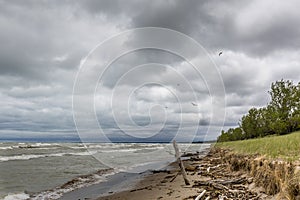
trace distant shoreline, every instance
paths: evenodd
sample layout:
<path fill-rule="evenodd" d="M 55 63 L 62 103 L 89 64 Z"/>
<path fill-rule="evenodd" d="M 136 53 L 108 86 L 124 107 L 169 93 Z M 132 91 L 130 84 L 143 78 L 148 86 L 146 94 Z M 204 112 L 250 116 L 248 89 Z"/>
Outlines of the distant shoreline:
<path fill-rule="evenodd" d="M 51 143 L 106 143 L 116 143 L 114 144 L 122 143 L 129 144 L 127 143 L 132 143 L 143 144 L 141 143 L 148 144 L 152 143 L 155 144 L 165 144 L 172 143 L 172 141 L 120 141 L 102 142 L 98 142 L 92 141 L 82 142 L 81 140 L 69 139 L 63 139 L 65 140 L 59 139 L 50 139 L 28 138 L 20 138 L 16 139 L 8 138 L 1 139 L 0 137 L 0 142 L 5 143 L 16 143 L 21 142 L 28 143 L 32 142 Z M 178 141 L 177 143 L 186 144 L 202 144 L 200 143 L 207 144 L 212 144 L 216 142 L 216 140 L 210 140 L 208 141 L 200 141 L 186 142 L 182 142 Z"/>

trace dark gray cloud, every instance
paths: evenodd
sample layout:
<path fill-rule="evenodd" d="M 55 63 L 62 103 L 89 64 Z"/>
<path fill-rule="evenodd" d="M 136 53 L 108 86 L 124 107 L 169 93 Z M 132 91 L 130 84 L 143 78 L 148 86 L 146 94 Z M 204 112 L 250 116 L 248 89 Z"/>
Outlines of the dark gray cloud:
<path fill-rule="evenodd" d="M 149 2 L 131 1 L 125 4 L 121 1 L 85 1 L 82 6 L 89 13 L 93 15 L 104 15 L 110 19 L 121 18 L 125 16 L 130 18 L 128 27 L 143 27 L 147 26 L 168 28 L 182 32 L 191 36 L 206 47 L 214 49 L 226 49 L 249 53 L 255 56 L 260 56 L 272 53 L 278 49 L 298 49 L 300 44 L 298 36 L 300 32 L 299 25 L 299 14 L 296 8 L 299 2 L 295 1 L 285 2 L 275 1 L 261 1 L 242 2 L 235 0 L 224 2 L 218 0 L 208 1 L 200 1 L 192 0 L 190 1 L 153 1 Z"/>
<path fill-rule="evenodd" d="M 42 131 L 50 134 L 65 133 L 75 129 L 72 114 L 72 90 L 76 74 L 83 59 L 92 48 L 109 37 L 124 30 L 149 26 L 167 28 L 181 32 L 191 37 L 204 46 L 216 65 L 223 79 L 226 92 L 227 116 L 225 122 L 226 127 L 236 126 L 239 118 L 252 106 L 264 106 L 269 99 L 267 92 L 272 82 L 281 78 L 293 80 L 297 83 L 300 79 L 300 37 L 300 16 L 298 11 L 299 1 L 293 0 L 288 2 L 267 0 L 262 2 L 258 0 L 246 2 L 232 0 L 224 2 L 219 0 L 191 1 L 140 1 L 136 0 L 126 1 L 95 0 L 83 1 L 4 1 L 0 2 L 0 87 L 0 137 L 9 134 L 21 136 L 20 132 L 35 136 Z M 145 126 L 152 120 L 155 126 L 161 122 L 165 114 L 168 118 L 166 132 L 172 132 L 172 124 L 178 124 L 181 116 L 185 124 L 197 124 L 202 127 L 201 134 L 207 130 L 207 125 L 214 124 L 212 130 L 217 130 L 218 122 L 210 123 L 213 97 L 205 84 L 207 80 L 211 80 L 215 77 L 200 77 L 179 57 L 168 52 L 150 49 L 133 52 L 125 55 L 112 64 L 102 80 L 103 85 L 95 96 L 95 106 L 101 123 L 105 129 L 116 131 L 118 127 L 113 118 L 111 107 L 111 96 L 114 91 L 118 91 L 118 100 L 113 109 L 118 111 L 120 116 L 125 116 L 129 105 L 133 119 L 138 125 Z M 137 70 L 117 85 L 123 75 L 135 66 L 154 62 L 169 66 L 169 68 Z M 136 94 L 128 98 L 128 94 L 136 89 L 137 84 L 144 80 L 163 81 L 165 89 L 152 85 L 147 85 L 136 90 Z M 188 52 L 190 46 L 174 41 L 170 41 L 162 37 L 160 42 Z M 190 85 L 172 72 L 171 68 L 177 71 Z M 203 72 L 210 71 L 207 63 L 203 63 Z M 139 43 L 145 39 L 146 35 L 132 41 Z M 153 106 L 159 106 L 158 110 L 150 112 Z M 199 106 L 195 107 L 190 103 L 195 101 Z M 180 97 L 180 106 L 175 96 Z M 91 71 L 91 76 L 97 76 L 95 72 Z M 191 93 L 190 87 L 194 89 L 195 94 Z M 222 55 L 218 56 L 219 51 L 223 51 Z M 87 84 L 83 89 L 91 87 Z M 185 125 L 186 132 L 190 129 Z M 219 133 L 214 133 L 211 138 Z"/>

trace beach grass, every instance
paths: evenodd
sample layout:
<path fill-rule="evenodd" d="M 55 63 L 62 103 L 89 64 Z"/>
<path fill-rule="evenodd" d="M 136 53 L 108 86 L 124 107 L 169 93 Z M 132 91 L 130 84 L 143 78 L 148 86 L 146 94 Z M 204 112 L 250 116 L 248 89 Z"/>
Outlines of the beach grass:
<path fill-rule="evenodd" d="M 244 154 L 259 154 L 267 157 L 274 158 L 280 158 L 286 160 L 292 161 L 300 159 L 300 131 L 289 134 L 280 136 L 272 136 L 261 138 L 252 139 L 237 141 L 226 142 L 216 143 L 214 146 L 224 148 L 231 148 L 234 152 Z"/>

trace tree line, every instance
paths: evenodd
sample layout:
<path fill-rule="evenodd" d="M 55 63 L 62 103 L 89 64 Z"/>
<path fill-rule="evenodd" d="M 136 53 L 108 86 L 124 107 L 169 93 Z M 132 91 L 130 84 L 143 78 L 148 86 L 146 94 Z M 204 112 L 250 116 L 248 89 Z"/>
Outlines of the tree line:
<path fill-rule="evenodd" d="M 265 107 L 259 108 L 251 108 L 246 115 L 242 117 L 237 128 L 231 128 L 226 131 L 222 130 L 221 134 L 216 141 L 220 142 L 231 141 L 248 139 L 267 136 L 276 134 L 279 135 L 287 134 L 300 129 L 300 82 L 296 84 L 289 80 L 282 80 L 271 83 L 271 88 L 268 92 L 271 97 L 271 101 Z"/>

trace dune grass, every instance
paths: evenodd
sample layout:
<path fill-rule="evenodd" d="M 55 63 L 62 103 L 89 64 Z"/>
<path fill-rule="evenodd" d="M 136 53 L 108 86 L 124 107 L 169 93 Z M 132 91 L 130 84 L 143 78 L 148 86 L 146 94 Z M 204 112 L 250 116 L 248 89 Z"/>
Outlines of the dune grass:
<path fill-rule="evenodd" d="M 238 141 L 216 143 L 216 147 L 229 148 L 238 153 L 247 154 L 258 154 L 266 156 L 272 158 L 281 158 L 285 160 L 289 160 L 292 161 L 300 159 L 300 131 L 289 134 L 280 136 L 273 136 L 261 138 Z"/>

